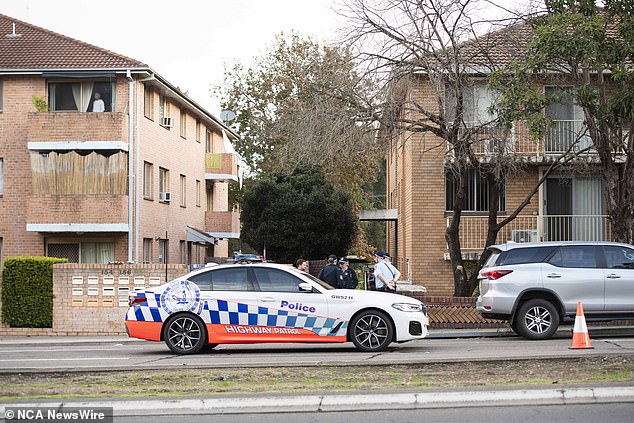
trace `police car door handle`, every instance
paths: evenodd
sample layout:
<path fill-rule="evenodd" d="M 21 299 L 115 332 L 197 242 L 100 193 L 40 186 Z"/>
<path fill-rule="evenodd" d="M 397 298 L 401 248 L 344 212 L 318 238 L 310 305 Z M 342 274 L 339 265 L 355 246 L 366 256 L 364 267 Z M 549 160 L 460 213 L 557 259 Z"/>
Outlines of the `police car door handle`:
<path fill-rule="evenodd" d="M 620 275 L 616 274 L 610 274 L 606 275 L 606 278 L 613 279 L 617 279 L 621 277 Z"/>
<path fill-rule="evenodd" d="M 276 298 L 267 296 L 265 297 L 261 297 L 261 300 L 264 302 L 272 302 L 276 301 Z"/>
<path fill-rule="evenodd" d="M 560 274 L 555 273 L 552 273 L 545 275 L 549 278 L 560 278 L 563 276 Z"/>

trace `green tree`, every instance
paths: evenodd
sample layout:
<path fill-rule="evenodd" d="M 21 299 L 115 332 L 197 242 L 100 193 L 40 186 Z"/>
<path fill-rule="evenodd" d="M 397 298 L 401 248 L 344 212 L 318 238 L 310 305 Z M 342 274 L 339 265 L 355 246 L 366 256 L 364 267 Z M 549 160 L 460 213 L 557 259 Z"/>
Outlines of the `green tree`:
<path fill-rule="evenodd" d="M 282 172 L 274 172 L 248 186 L 245 191 L 242 203 L 241 221 L 243 222 L 241 236 L 244 241 L 259 251 L 266 249 L 267 258 L 281 262 L 292 262 L 300 257 L 311 259 L 321 259 L 330 254 L 344 255 L 352 244 L 357 230 L 352 200 L 349 194 L 326 181 L 320 168 L 313 166 L 299 166 L 292 173 Z"/>
<path fill-rule="evenodd" d="M 298 166 L 304 164 L 318 165 L 322 168 L 327 179 L 338 185 L 356 189 L 369 179 L 374 178 L 382 152 L 377 146 L 368 114 L 372 86 L 356 72 L 356 64 L 351 53 L 342 47 L 322 46 L 309 39 L 303 39 L 294 34 L 289 37 L 280 34 L 272 48 L 256 60 L 253 66 L 247 69 L 239 64 L 225 71 L 224 85 L 215 89 L 223 107 L 237 112 L 232 127 L 240 136 L 236 148 L 255 176 L 282 170 L 291 173 Z"/>
<path fill-rule="evenodd" d="M 497 74 L 497 88 L 502 94 L 498 107 L 500 116 L 508 123 L 520 119 L 526 120 L 534 135 L 541 136 L 550 123 L 543 113 L 544 107 L 551 102 L 558 102 L 558 97 L 547 97 L 544 92 L 526 83 L 535 74 L 549 75 L 550 83 L 561 86 L 583 110 L 585 126 L 599 161 L 605 184 L 606 211 L 612 222 L 612 235 L 616 240 L 630 243 L 634 241 L 634 69 L 634 4 L 629 0 L 605 0 L 603 8 L 590 0 L 546 0 L 547 13 L 534 20 L 533 36 L 526 62 L 512 65 Z"/>

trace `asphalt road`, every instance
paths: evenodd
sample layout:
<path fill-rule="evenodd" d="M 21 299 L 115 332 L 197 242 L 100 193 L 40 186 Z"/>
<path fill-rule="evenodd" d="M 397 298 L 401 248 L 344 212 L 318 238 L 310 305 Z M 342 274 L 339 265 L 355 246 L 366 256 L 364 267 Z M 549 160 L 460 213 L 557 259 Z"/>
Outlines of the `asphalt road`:
<path fill-rule="evenodd" d="M 469 423 L 473 422 L 504 423 L 512 422 L 565 423 L 593 422 L 612 423 L 622 423 L 631 421 L 634 405 L 630 403 L 604 404 L 546 405 L 539 405 L 504 407 L 491 406 L 483 407 L 460 407 L 429 409 L 401 410 L 345 411 L 312 413 L 294 413 L 202 415 L 187 415 L 188 423 L 245 423 L 249 422 L 268 423 L 293 422 L 332 423 L 367 422 L 396 423 Z M 162 416 L 116 416 L 116 423 L 169 423 L 183 418 L 182 414 L 167 414 Z"/>
<path fill-rule="evenodd" d="M 360 365 L 491 360 L 579 357 L 591 355 L 604 356 L 626 354 L 634 354 L 634 327 L 621 330 L 590 331 L 593 349 L 573 350 L 569 349 L 571 342 L 569 331 L 563 331 L 555 338 L 544 341 L 531 341 L 515 336 L 453 338 L 438 336 L 401 344 L 393 344 L 387 351 L 380 353 L 364 353 L 356 351 L 351 344 L 277 344 L 221 345 L 211 351 L 189 356 L 181 356 L 171 353 L 163 343 L 133 340 L 126 338 L 64 338 L 43 340 L 34 338 L 24 339 L 0 339 L 0 372 L 97 370 L 156 369 L 181 368 L 188 366 L 199 368 L 212 368 L 274 366 Z"/>

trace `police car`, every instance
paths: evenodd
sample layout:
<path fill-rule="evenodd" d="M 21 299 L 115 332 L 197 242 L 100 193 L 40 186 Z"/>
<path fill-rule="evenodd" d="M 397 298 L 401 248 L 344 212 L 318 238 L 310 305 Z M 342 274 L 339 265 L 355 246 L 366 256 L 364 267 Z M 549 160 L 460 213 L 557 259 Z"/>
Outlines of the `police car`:
<path fill-rule="evenodd" d="M 418 300 L 400 295 L 371 291 L 336 289 L 309 274 L 288 266 L 265 263 L 219 265 L 194 271 L 163 285 L 130 294 L 129 308 L 126 314 L 126 326 L 129 336 L 147 340 L 164 341 L 174 353 L 189 354 L 221 344 L 276 342 L 301 342 L 334 343 L 353 342 L 358 350 L 370 352 L 385 350 L 391 342 L 402 342 L 423 338 L 427 335 L 428 319 L 425 306 Z"/>

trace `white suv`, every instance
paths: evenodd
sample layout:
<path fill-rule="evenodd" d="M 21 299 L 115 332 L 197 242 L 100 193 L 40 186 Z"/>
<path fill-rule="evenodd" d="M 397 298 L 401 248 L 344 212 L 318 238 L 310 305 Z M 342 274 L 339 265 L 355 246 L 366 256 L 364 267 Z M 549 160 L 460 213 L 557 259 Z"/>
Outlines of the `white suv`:
<path fill-rule="evenodd" d="M 480 295 L 477 300 L 477 310 L 486 318 L 508 320 L 514 332 L 530 339 L 547 339 L 553 335 L 561 322 L 574 319 L 577 302 L 581 300 L 586 320 L 613 320 L 634 318 L 634 247 L 627 244 L 604 242 L 546 242 L 542 243 L 512 243 L 490 246 L 491 256 L 480 272 Z"/>

